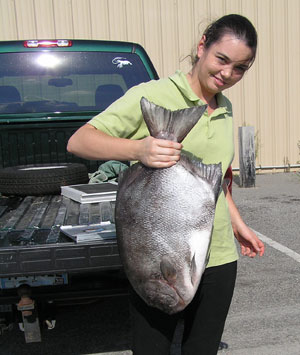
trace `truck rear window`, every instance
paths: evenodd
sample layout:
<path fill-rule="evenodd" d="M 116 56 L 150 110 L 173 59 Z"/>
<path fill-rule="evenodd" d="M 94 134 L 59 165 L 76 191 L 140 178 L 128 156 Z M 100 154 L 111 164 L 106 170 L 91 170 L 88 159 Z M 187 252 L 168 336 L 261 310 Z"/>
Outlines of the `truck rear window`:
<path fill-rule="evenodd" d="M 87 52 L 40 51 L 28 53 L 0 53 L 0 115 L 11 114 L 65 112 L 100 112 L 121 96 L 131 87 L 141 82 L 149 81 L 150 78 L 139 56 L 133 53 Z"/>

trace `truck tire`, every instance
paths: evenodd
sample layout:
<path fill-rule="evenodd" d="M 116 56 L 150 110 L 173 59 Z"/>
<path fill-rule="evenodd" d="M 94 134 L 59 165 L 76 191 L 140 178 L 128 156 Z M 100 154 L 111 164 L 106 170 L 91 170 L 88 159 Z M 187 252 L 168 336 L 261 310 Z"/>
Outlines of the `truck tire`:
<path fill-rule="evenodd" d="M 23 165 L 0 169 L 0 192 L 4 195 L 17 195 L 22 196 L 31 195 L 35 196 L 42 195 L 52 195 L 61 193 L 61 186 L 88 183 L 88 172 L 86 167 L 84 164 L 72 163 L 57 163 L 55 164 L 45 164 Z"/>

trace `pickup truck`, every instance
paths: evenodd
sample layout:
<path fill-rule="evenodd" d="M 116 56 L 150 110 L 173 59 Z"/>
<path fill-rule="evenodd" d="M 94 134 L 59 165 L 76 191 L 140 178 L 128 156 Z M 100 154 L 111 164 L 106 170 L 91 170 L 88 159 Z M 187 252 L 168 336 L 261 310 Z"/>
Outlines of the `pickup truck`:
<path fill-rule="evenodd" d="M 140 45 L 127 42 L 64 39 L 56 40 L 5 41 L 0 43 L 0 249 L 0 335 L 17 323 L 24 332 L 26 342 L 41 342 L 41 330 L 45 325 L 50 329 L 55 326 L 55 304 L 60 301 L 86 299 L 127 294 L 128 283 L 123 274 L 115 236 L 102 240 L 75 241 L 62 232 L 61 226 L 82 226 L 105 222 L 114 223 L 114 201 L 82 204 L 60 195 L 60 186 L 88 183 L 90 173 L 95 172 L 103 162 L 87 161 L 74 156 L 66 151 L 67 142 L 73 132 L 95 115 L 102 111 L 134 85 L 158 78 L 156 71 L 147 54 Z"/>

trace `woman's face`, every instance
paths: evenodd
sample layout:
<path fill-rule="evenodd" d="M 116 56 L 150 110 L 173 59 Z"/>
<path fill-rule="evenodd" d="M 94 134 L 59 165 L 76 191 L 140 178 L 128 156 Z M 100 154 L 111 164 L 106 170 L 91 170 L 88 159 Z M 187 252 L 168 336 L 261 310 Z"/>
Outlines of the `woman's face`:
<path fill-rule="evenodd" d="M 198 78 L 202 93 L 204 94 L 213 95 L 226 89 L 229 88 L 241 80 L 245 72 L 248 68 L 251 62 L 253 55 L 252 51 L 243 40 L 237 38 L 231 34 L 226 34 L 221 39 L 221 40 L 213 44 L 206 50 L 204 44 L 205 38 L 202 38 L 198 46 L 198 52 L 197 52 L 199 59 L 196 65 L 198 69 Z"/>

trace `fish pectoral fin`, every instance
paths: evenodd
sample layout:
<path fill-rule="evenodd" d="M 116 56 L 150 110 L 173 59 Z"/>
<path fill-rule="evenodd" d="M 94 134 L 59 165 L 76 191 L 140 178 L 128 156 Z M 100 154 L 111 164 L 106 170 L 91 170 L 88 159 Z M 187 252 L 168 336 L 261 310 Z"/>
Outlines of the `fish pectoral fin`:
<path fill-rule="evenodd" d="M 192 259 L 191 261 L 190 268 L 191 282 L 193 286 L 195 285 L 196 281 L 196 267 L 195 254 L 194 254 Z"/>
<path fill-rule="evenodd" d="M 163 276 L 170 284 L 173 284 L 176 280 L 177 276 L 177 272 L 176 269 L 173 264 L 168 255 L 164 255 L 162 259 L 160 264 L 160 268 Z"/>

